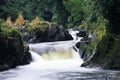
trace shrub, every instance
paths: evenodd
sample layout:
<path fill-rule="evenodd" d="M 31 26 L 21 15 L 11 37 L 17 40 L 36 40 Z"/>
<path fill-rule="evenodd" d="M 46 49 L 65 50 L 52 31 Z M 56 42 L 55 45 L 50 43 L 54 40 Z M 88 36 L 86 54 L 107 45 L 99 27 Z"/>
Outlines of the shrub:
<path fill-rule="evenodd" d="M 6 20 L 6 25 L 10 27 L 11 26 L 13 25 L 13 21 L 12 23 L 11 18 L 10 15 Z"/>
<path fill-rule="evenodd" d="M 15 21 L 15 25 L 20 25 L 20 26 L 24 24 L 24 20 L 22 12 L 20 12 L 17 19 Z"/>

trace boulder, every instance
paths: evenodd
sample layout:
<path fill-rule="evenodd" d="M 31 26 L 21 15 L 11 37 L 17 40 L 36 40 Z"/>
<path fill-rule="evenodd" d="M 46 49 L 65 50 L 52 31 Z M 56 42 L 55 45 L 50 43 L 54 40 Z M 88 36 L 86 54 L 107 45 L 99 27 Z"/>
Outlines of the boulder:
<path fill-rule="evenodd" d="M 60 41 L 73 40 L 73 39 L 71 35 L 69 33 L 64 27 L 57 24 L 52 24 L 50 25 L 49 25 L 42 27 L 44 25 L 38 25 L 37 28 L 32 29 L 29 33 L 29 31 L 24 32 L 23 35 L 23 40 L 30 43 L 36 43 L 45 42 L 49 42 Z"/>
<path fill-rule="evenodd" d="M 77 32 L 76 35 L 78 37 L 85 37 L 87 35 L 85 30 L 80 30 L 78 34 Z"/>
<path fill-rule="evenodd" d="M 29 49 L 27 45 L 25 47 L 23 43 L 20 35 L 19 32 L 18 32 L 14 30 L 12 30 L 12 31 L 8 33 L 0 31 L 0 71 L 6 70 L 12 68 L 16 67 L 16 66 L 30 63 L 31 59 L 31 54 L 29 53 Z"/>
<path fill-rule="evenodd" d="M 67 30 L 62 26 L 55 24 L 50 25 L 47 29 L 46 41 L 47 40 L 51 42 L 54 41 L 60 41 L 73 40 L 72 36 L 71 36 Z"/>

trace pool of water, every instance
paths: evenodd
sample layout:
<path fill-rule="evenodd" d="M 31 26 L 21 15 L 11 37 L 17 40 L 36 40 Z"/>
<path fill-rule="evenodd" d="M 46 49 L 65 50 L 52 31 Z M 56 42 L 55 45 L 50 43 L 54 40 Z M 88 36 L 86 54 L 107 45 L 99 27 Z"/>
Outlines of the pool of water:
<path fill-rule="evenodd" d="M 30 51 L 32 55 L 33 63 L 32 61 L 29 65 L 21 66 L 16 67 L 16 68 L 1 72 L 0 73 L 0 80 L 120 80 L 120 72 L 118 71 L 107 70 L 103 70 L 99 68 L 84 68 L 79 66 L 83 63 L 83 61 L 80 57 L 79 53 L 74 50 L 73 47 L 78 40 L 79 42 L 81 38 L 75 40 L 76 39 L 75 35 L 76 36 L 74 32 L 72 32 L 71 35 L 73 35 L 74 39 L 74 40 L 70 41 L 66 41 L 52 42 L 42 43 L 34 44 L 30 44 Z"/>
<path fill-rule="evenodd" d="M 53 61 L 40 63 L 36 62 L 32 62 L 30 65 L 22 66 L 17 67 L 17 68 L 6 71 L 0 73 L 0 80 L 120 80 L 120 79 L 119 75 L 116 75 L 120 72 L 116 71 L 104 70 L 97 68 L 92 69 L 94 68 L 89 69 L 91 68 L 83 68 L 77 65 L 73 65 L 75 64 L 70 61 L 72 60 L 67 60 L 66 62 L 65 60 L 63 64 L 63 61 Z M 66 64 L 68 63 L 69 65 Z"/>

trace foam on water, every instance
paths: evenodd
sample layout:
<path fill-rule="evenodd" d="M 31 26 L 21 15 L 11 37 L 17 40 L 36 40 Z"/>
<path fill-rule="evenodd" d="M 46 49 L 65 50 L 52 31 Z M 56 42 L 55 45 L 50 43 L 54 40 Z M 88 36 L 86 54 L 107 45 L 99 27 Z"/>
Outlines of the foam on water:
<path fill-rule="evenodd" d="M 30 53 L 31 51 L 33 61 L 28 65 L 22 66 L 18 66 L 17 68 L 6 71 L 0 73 L 0 80 L 106 80 L 106 77 L 103 77 L 107 75 L 107 73 L 113 73 L 110 71 L 104 71 L 97 69 L 89 69 L 80 67 L 80 66 L 83 62 L 83 61 L 80 57 L 78 53 L 79 52 L 74 51 L 73 47 L 76 43 L 77 41 L 75 37 L 75 32 L 72 32 L 72 36 L 74 36 L 74 40 L 68 41 L 50 42 L 44 43 L 32 44 L 28 45 L 30 46 Z"/>

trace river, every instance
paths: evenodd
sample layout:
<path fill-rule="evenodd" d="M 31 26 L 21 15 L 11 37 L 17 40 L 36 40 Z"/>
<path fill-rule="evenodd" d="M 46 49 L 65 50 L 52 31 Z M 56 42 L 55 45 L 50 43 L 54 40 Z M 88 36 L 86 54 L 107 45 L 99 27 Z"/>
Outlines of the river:
<path fill-rule="evenodd" d="M 83 61 L 80 57 L 77 51 L 74 50 L 73 47 L 77 41 L 79 41 L 82 38 L 80 38 L 77 40 L 76 39 L 74 31 L 73 34 L 71 31 L 71 33 L 74 38 L 74 40 L 68 41 L 49 42 L 44 43 L 30 44 L 29 45 L 30 47 L 30 51 L 32 55 L 33 60 L 29 65 L 21 66 L 16 67 L 16 68 L 1 72 L 0 73 L 0 80 L 120 80 L 120 77 L 118 76 L 116 78 L 116 74 L 117 76 L 119 72 L 120 71 L 104 70 L 97 67 L 95 68 L 88 68 L 80 67 L 80 66 L 83 62 Z"/>

